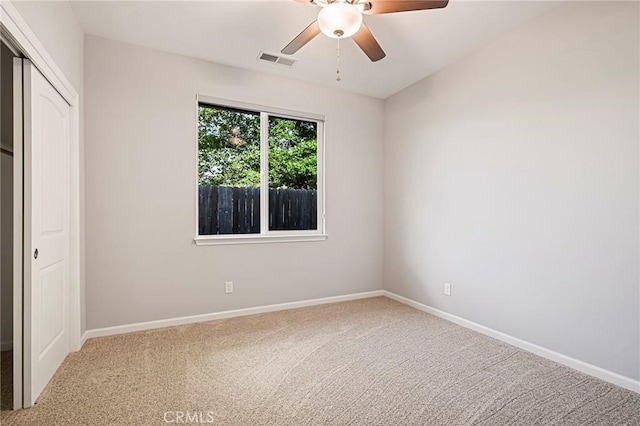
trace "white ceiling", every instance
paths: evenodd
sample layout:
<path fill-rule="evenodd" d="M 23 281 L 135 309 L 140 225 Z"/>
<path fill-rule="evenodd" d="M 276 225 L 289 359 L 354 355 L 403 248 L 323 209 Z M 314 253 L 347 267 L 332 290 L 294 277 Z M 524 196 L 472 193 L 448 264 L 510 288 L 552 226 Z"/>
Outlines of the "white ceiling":
<path fill-rule="evenodd" d="M 376 63 L 370 62 L 352 40 L 342 40 L 341 45 L 341 63 L 342 81 L 335 82 L 336 41 L 321 34 L 294 55 L 300 60 L 291 69 L 257 60 L 259 51 L 278 52 L 316 17 L 319 8 L 289 0 L 236 0 L 232 1 L 73 1 L 72 6 L 84 31 L 90 34 L 242 68 L 318 83 L 384 99 L 494 39 L 499 35 L 557 6 L 560 2 L 546 1 L 470 1 L 452 0 L 445 9 L 366 16 L 365 21 L 387 54 L 386 58 Z"/>

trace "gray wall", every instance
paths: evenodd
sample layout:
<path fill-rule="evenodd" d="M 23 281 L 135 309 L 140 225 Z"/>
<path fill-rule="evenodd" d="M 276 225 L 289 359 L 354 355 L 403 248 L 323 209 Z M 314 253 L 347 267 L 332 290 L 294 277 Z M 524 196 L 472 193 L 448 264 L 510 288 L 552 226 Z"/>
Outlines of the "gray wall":
<path fill-rule="evenodd" d="M 383 104 L 380 100 L 305 83 L 219 65 L 90 36 L 85 39 L 86 137 L 87 325 L 89 329 L 375 290 L 382 289 L 383 214 L 382 143 Z M 327 241 L 223 246 L 195 246 L 193 241 L 196 223 L 196 94 L 326 115 L 326 181 Z M 235 281 L 234 294 L 224 294 L 224 281 Z"/>
<path fill-rule="evenodd" d="M 570 2 L 495 40 L 484 48 L 390 98 L 385 105 L 385 288 L 395 293 L 636 380 L 640 378 L 639 209 L 639 3 Z M 444 282 L 452 283 L 452 297 L 443 296 Z"/>
<path fill-rule="evenodd" d="M 1 152 L 0 157 L 0 301 L 0 346 L 7 347 L 12 342 L 13 292 L 13 157 Z M 13 71 L 12 67 L 13 59 L 13 53 L 1 42 L 0 61 L 0 114 L 0 145 L 11 152 L 13 146 Z"/>
<path fill-rule="evenodd" d="M 12 3 L 30 28 L 79 95 L 81 108 L 80 113 L 80 233 L 80 267 L 81 319 L 82 331 L 85 331 L 85 258 L 85 246 L 84 170 L 84 34 L 68 1 L 61 0 L 59 1 L 12 1 Z"/>

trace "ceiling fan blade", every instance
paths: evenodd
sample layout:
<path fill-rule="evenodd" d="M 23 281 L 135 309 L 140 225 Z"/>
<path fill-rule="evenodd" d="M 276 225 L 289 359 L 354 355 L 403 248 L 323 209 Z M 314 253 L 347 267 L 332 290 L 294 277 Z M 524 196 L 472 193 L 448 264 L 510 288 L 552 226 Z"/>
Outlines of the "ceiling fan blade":
<path fill-rule="evenodd" d="M 363 13 L 368 14 L 380 14 L 401 12 L 442 8 L 446 7 L 449 1 L 447 0 L 396 0 L 398 1 L 390 0 L 369 0 L 370 7 L 368 10 L 364 10 Z"/>
<path fill-rule="evenodd" d="M 356 34 L 352 36 L 352 37 L 355 42 L 363 51 L 369 58 L 373 62 L 383 59 L 386 55 L 365 23 L 363 22 L 360 28 Z"/>
<path fill-rule="evenodd" d="M 317 21 L 314 21 L 289 43 L 286 47 L 282 49 L 281 53 L 290 55 L 296 52 L 310 41 L 319 34 L 321 31 Z"/>

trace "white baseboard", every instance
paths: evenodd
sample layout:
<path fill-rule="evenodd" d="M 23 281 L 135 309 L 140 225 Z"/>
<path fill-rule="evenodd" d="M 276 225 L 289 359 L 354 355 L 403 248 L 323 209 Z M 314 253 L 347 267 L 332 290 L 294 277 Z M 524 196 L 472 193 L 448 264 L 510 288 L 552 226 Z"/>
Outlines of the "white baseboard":
<path fill-rule="evenodd" d="M 11 340 L 7 340 L 9 341 L 4 341 L 0 342 L 0 351 L 5 351 L 12 350 L 13 348 L 13 341 Z"/>
<path fill-rule="evenodd" d="M 79 349 L 80 351 L 87 340 L 88 338 L 88 331 L 85 331 L 80 338 L 79 347 L 78 351 Z"/>
<path fill-rule="evenodd" d="M 640 393 L 640 381 L 627 377 L 559 353 L 551 350 L 506 334 L 496 330 L 434 308 L 388 291 L 383 290 L 384 295 L 399 302 L 470 329 L 525 350 L 563 365 L 608 382 L 635 392 Z"/>
<path fill-rule="evenodd" d="M 384 296 L 383 289 L 374 291 L 308 300 L 256 307 L 205 314 L 167 319 L 89 330 L 85 332 L 81 339 L 81 347 L 87 339 L 154 329 L 208 321 L 244 316 L 298 308 L 375 297 Z"/>

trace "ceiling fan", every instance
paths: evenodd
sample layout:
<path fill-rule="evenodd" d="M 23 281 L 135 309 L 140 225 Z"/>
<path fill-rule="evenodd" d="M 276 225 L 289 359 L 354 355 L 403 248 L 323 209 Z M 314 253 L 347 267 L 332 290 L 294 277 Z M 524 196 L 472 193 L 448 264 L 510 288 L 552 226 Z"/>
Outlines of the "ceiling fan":
<path fill-rule="evenodd" d="M 363 14 L 370 14 L 370 15 L 443 8 L 447 6 L 449 0 L 294 0 L 301 3 L 305 3 L 322 7 L 316 20 L 312 23 L 290 42 L 281 52 L 289 55 L 293 54 L 322 32 L 329 37 L 338 39 L 351 37 L 369 58 L 373 62 L 383 59 L 386 55 L 363 20 Z"/>

